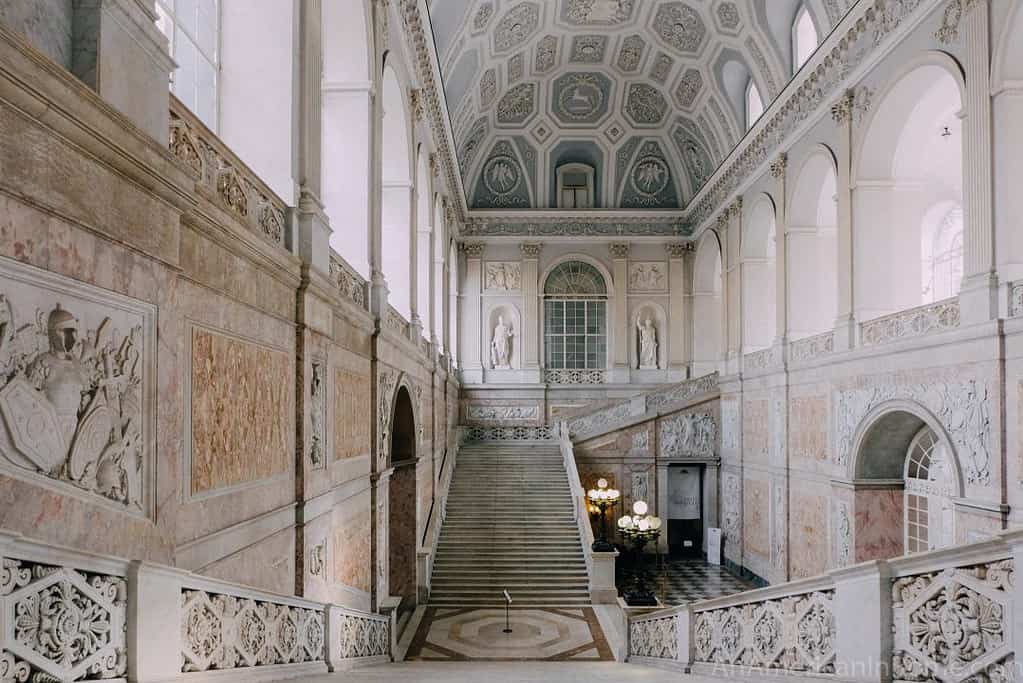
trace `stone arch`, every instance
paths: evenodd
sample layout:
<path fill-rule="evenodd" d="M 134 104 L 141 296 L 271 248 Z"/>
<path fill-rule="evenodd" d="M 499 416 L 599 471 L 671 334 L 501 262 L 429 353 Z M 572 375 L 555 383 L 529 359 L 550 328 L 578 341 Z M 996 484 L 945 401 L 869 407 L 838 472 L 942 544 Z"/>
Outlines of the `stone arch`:
<path fill-rule="evenodd" d="M 788 307 L 787 312 L 788 336 L 791 341 L 832 330 L 837 314 L 837 166 L 834 152 L 825 145 L 819 143 L 800 164 L 795 175 L 789 200 L 786 206 L 786 233 L 785 237 Z"/>
<path fill-rule="evenodd" d="M 929 52 L 912 61 L 886 84 L 857 134 L 859 138 L 854 149 L 853 253 L 871 253 L 869 266 L 860 259 L 853 266 L 855 317 L 862 321 L 949 297 L 957 293 L 962 274 L 963 122 L 960 116 L 964 94 L 964 82 L 959 64 L 945 53 Z M 924 216 L 935 203 L 954 200 L 959 210 L 928 229 Z M 927 259 L 926 253 L 940 241 L 939 256 Z M 947 220 L 952 229 L 941 227 Z"/>
<path fill-rule="evenodd" d="M 393 402 L 388 455 L 388 463 L 390 471 L 388 482 L 388 592 L 391 597 L 401 598 L 400 610 L 404 611 L 415 604 L 417 589 L 416 560 L 418 531 L 417 463 L 417 451 L 419 427 L 415 406 L 416 402 L 408 382 L 401 382 L 396 389 Z"/>
<path fill-rule="evenodd" d="M 929 429 L 947 457 L 948 473 L 947 481 L 952 485 L 951 499 L 963 497 L 964 485 L 958 455 L 951 439 L 939 419 L 925 407 L 912 400 L 897 399 L 887 401 L 876 406 L 861 420 L 854 434 L 848 472 L 853 491 L 852 535 L 849 560 L 857 562 L 900 556 L 907 551 L 905 544 L 907 525 L 906 512 L 906 463 L 911 447 L 922 432 Z"/>
<path fill-rule="evenodd" d="M 540 284 L 540 291 L 543 292 L 548 278 L 553 271 L 559 266 L 566 262 L 577 261 L 583 262 L 592 266 L 598 270 L 603 278 L 607 291 L 607 295 L 609 300 L 613 298 L 616 284 L 613 280 L 611 273 L 603 262 L 589 255 L 580 253 L 569 253 L 561 256 L 549 265 L 543 272 L 539 280 Z M 621 286 L 627 286 L 624 282 Z"/>
<path fill-rule="evenodd" d="M 742 298 L 743 352 L 747 353 L 767 348 L 773 344 L 776 334 L 776 293 L 777 289 L 776 272 L 776 207 L 773 198 L 768 193 L 759 193 L 744 209 L 742 244 L 740 252 L 741 258 L 743 294 Z"/>
<path fill-rule="evenodd" d="M 716 371 L 724 355 L 724 303 L 722 293 L 722 256 L 719 235 L 712 229 L 706 231 L 697 244 L 693 270 L 693 376 L 700 376 Z"/>

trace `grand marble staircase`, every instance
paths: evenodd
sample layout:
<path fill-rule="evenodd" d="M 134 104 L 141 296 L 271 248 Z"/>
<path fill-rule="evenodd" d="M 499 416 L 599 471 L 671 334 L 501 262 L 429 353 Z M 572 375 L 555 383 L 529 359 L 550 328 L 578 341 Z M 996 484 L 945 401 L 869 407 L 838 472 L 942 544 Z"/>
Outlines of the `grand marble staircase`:
<path fill-rule="evenodd" d="M 588 577 L 583 549 L 574 514 L 571 490 L 559 447 L 553 443 L 485 443 L 462 446 L 448 496 L 447 507 L 434 564 L 430 604 L 440 606 L 503 606 L 503 590 L 510 593 L 516 606 L 550 607 L 589 605 Z"/>

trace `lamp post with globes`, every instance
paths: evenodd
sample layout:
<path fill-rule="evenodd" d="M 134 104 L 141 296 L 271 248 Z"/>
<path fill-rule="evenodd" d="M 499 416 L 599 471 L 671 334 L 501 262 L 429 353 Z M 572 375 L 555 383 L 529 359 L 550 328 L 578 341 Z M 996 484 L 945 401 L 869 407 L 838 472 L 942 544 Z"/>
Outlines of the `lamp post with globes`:
<path fill-rule="evenodd" d="M 597 481 L 597 489 L 590 489 L 587 493 L 587 500 L 600 511 L 600 536 L 592 545 L 592 551 L 597 552 L 614 552 L 614 546 L 607 540 L 606 531 L 606 511 L 613 508 L 620 499 L 620 491 L 613 489 L 608 489 L 608 481 L 602 478 Z"/>
<path fill-rule="evenodd" d="M 632 542 L 639 558 L 639 566 L 637 570 L 633 587 L 625 596 L 627 604 L 631 606 L 654 606 L 658 605 L 656 597 L 648 587 L 643 551 L 647 543 L 659 537 L 662 522 L 657 516 L 647 515 L 648 509 L 647 503 L 643 501 L 636 501 L 633 506 L 633 516 L 625 515 L 618 520 L 617 525 L 623 536 L 628 540 Z"/>

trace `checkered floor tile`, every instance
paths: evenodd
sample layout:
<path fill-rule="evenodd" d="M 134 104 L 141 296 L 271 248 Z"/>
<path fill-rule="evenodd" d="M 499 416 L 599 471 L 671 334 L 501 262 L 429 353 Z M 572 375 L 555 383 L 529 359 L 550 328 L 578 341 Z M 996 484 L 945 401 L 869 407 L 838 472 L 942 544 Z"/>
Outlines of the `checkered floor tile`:
<path fill-rule="evenodd" d="M 713 598 L 753 589 L 755 586 L 732 575 L 724 567 L 711 565 L 703 561 L 648 557 L 647 563 L 648 580 L 652 581 L 656 596 L 666 605 L 684 604 Z M 628 566 L 622 566 L 618 578 L 619 589 L 625 593 L 633 584 L 634 569 Z"/>

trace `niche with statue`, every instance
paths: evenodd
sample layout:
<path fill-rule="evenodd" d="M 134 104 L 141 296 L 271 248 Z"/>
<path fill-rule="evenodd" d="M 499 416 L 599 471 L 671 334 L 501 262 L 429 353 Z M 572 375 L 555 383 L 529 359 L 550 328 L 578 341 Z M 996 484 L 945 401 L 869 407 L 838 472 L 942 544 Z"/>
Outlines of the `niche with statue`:
<path fill-rule="evenodd" d="M 487 317 L 488 323 L 485 337 L 488 343 L 487 352 L 488 367 L 493 370 L 512 370 L 520 368 L 520 356 L 519 349 L 521 336 L 520 316 L 517 308 L 511 304 L 501 304 L 493 307 Z"/>
<path fill-rule="evenodd" d="M 662 307 L 654 303 L 644 303 L 636 308 L 632 317 L 632 342 L 631 346 L 632 368 L 639 370 L 659 370 L 667 367 L 667 319 Z"/>

